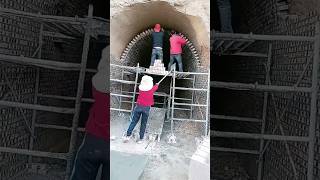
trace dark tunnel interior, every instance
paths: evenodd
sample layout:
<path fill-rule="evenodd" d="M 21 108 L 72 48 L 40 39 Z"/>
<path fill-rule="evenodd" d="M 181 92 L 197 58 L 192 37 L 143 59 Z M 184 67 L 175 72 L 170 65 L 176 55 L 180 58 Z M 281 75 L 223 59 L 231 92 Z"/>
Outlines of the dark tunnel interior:
<path fill-rule="evenodd" d="M 149 34 L 144 36 L 143 35 L 136 41 L 135 42 L 133 46 L 127 54 L 125 61 L 129 63 L 130 65 L 135 66 L 136 66 L 138 62 L 140 66 L 148 68 L 149 67 L 151 62 L 152 42 L 152 36 L 153 35 Z M 195 69 L 194 65 L 196 61 L 195 56 L 188 45 L 185 45 L 183 48 L 182 58 L 183 66 L 183 70 L 186 71 L 194 71 Z M 166 68 L 167 69 L 168 64 L 170 60 L 170 41 L 169 43 L 170 34 L 171 30 L 164 27 L 166 30 L 164 31 L 163 52 L 163 61 Z"/>
<path fill-rule="evenodd" d="M 211 114 L 235 116 L 244 116 L 244 114 L 253 116 L 257 116 L 256 112 L 253 105 L 244 104 L 241 100 L 245 99 L 241 93 L 245 94 L 248 93 L 243 91 L 239 93 L 238 91 L 216 88 L 211 88 L 210 93 L 211 104 L 210 106 Z M 252 155 L 211 151 L 212 156 L 211 156 L 213 164 L 214 164 L 213 169 L 216 178 L 222 178 L 221 174 L 227 174 L 233 172 L 239 173 L 238 177 L 249 175 L 251 180 L 256 178 L 256 157 Z M 239 74 L 231 68 L 233 64 L 241 62 L 234 56 L 222 56 L 211 54 L 211 81 L 233 82 Z M 241 122 L 218 119 L 211 119 L 211 123 L 210 130 L 233 132 L 253 132 L 258 133 L 259 127 L 253 126 L 249 124 Z M 232 26 L 235 33 L 245 33 L 249 31 L 243 13 L 243 9 L 245 5 L 245 1 L 231 1 L 232 13 Z M 219 147 L 247 149 L 259 149 L 254 145 L 259 143 L 254 140 L 248 141 L 243 139 L 221 138 L 211 139 L 211 146 Z M 211 17 L 212 21 L 210 29 L 219 32 L 220 30 L 220 19 L 216 1 L 212 1 L 213 9 Z"/>
<path fill-rule="evenodd" d="M 125 59 L 123 59 L 128 65 L 133 67 L 137 65 L 138 62 L 141 67 L 149 68 L 151 61 L 152 43 L 152 39 L 151 30 L 149 29 L 137 36 L 138 38 L 137 40 L 133 40 L 134 42 L 129 51 L 125 55 Z M 183 68 L 184 71 L 192 72 L 196 71 L 197 63 L 197 58 L 195 53 L 190 49 L 193 48 L 189 45 L 185 45 L 183 48 L 182 58 Z M 171 29 L 166 29 L 166 27 L 162 27 L 166 30 L 164 31 L 163 52 L 163 63 L 168 71 L 168 64 L 170 60 L 170 43 L 169 41 Z M 170 92 L 170 86 L 171 78 L 167 77 L 161 84 L 159 88 L 159 92 L 163 92 L 169 94 Z M 186 81 L 182 79 L 177 79 L 175 83 L 179 86 L 184 87 Z M 151 75 L 154 79 L 154 83 L 158 82 L 163 76 L 159 76 Z M 185 95 L 177 93 L 177 97 L 182 97 Z M 150 33 L 143 34 L 148 31 Z M 157 102 L 157 97 L 155 97 L 155 98 Z"/>

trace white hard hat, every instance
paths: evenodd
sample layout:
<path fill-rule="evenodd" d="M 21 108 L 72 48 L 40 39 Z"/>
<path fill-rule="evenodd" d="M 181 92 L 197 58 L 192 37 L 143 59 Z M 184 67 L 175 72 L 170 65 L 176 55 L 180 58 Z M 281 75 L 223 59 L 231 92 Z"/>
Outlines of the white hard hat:
<path fill-rule="evenodd" d="M 144 75 L 141 80 L 139 87 L 139 90 L 144 91 L 148 91 L 152 89 L 153 85 L 153 78 L 151 77 L 152 76 Z"/>
<path fill-rule="evenodd" d="M 107 93 L 109 89 L 108 85 L 109 85 L 108 69 L 109 57 L 108 59 L 109 53 L 109 45 L 102 50 L 101 58 L 99 62 L 97 70 L 99 71 L 92 77 L 92 83 L 95 89 L 101 92 L 106 93 Z"/>

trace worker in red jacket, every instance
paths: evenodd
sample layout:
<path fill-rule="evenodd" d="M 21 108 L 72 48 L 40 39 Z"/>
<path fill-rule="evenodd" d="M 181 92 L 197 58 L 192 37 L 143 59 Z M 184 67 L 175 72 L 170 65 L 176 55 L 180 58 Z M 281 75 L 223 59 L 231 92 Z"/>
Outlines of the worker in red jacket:
<path fill-rule="evenodd" d="M 146 127 L 150 109 L 153 104 L 154 106 L 154 94 L 157 90 L 160 83 L 155 83 L 157 84 L 153 85 L 153 80 L 152 76 L 144 75 L 139 86 L 139 95 L 137 100 L 137 104 L 134 110 L 130 125 L 124 138 L 124 142 L 128 142 L 129 141 L 132 134 L 132 132 L 138 122 L 140 118 L 142 115 L 141 120 L 140 131 L 139 136 L 140 134 L 140 139 L 136 142 L 139 143 L 139 144 L 143 142 Z"/>
<path fill-rule="evenodd" d="M 80 147 L 76 156 L 73 171 L 71 176 L 71 180 L 95 180 L 98 173 L 99 167 L 102 166 L 101 180 L 105 180 L 109 179 L 109 136 L 110 104 L 110 98 L 107 87 L 108 83 L 107 70 L 107 57 L 109 56 L 108 47 L 102 50 L 102 56 L 98 65 L 98 72 L 93 76 L 92 81 L 92 94 L 94 101 L 90 111 L 87 123 L 85 128 L 86 132 L 85 137 L 81 146 Z"/>
<path fill-rule="evenodd" d="M 174 62 L 177 62 L 178 66 L 178 71 L 182 72 L 183 71 L 182 56 L 181 57 L 182 51 L 182 45 L 183 47 L 186 43 L 186 40 L 175 32 L 176 31 L 172 31 L 171 33 L 170 42 L 170 61 L 168 66 L 168 70 L 171 70 L 171 67 Z"/>

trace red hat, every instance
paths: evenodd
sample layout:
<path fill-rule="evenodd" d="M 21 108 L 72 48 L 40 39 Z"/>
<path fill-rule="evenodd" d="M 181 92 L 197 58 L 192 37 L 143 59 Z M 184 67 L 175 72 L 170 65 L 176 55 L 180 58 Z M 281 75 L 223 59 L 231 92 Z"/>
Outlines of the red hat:
<path fill-rule="evenodd" d="M 160 32 L 161 28 L 160 24 L 156 24 L 154 28 L 155 33 L 156 32 Z"/>

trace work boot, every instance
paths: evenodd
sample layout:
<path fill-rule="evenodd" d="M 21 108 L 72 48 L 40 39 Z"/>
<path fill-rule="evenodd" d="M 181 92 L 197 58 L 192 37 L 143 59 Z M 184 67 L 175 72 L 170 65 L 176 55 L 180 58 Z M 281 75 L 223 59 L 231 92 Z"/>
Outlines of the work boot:
<path fill-rule="evenodd" d="M 137 142 L 137 144 L 142 144 L 143 143 L 143 139 L 139 139 Z"/>
<path fill-rule="evenodd" d="M 130 136 L 126 136 L 124 137 L 123 138 L 123 143 L 125 143 L 129 142 L 130 138 Z"/>

